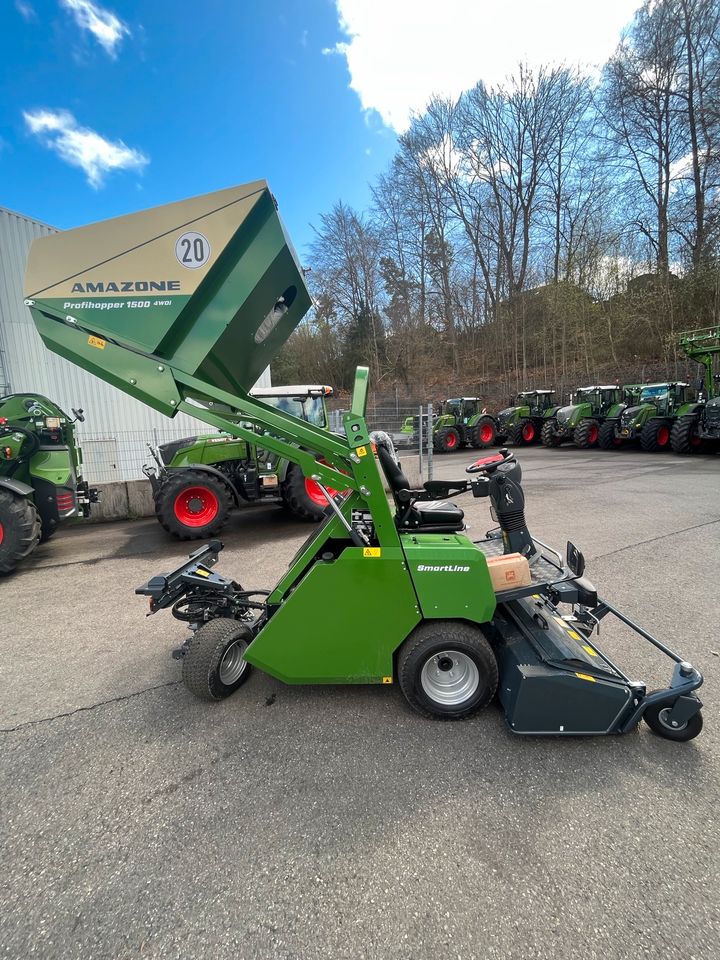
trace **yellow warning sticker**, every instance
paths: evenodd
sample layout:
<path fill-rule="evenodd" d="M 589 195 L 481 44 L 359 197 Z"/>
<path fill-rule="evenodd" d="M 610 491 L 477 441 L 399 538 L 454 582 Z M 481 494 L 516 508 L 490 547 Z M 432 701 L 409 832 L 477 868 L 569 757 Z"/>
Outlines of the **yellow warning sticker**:
<path fill-rule="evenodd" d="M 88 338 L 88 343 L 89 345 L 99 349 L 104 349 L 106 345 L 106 341 L 104 339 L 91 335 Z"/>
<path fill-rule="evenodd" d="M 598 655 L 596 651 L 591 646 L 587 645 L 583 645 L 583 649 L 591 656 L 597 657 Z"/>
<path fill-rule="evenodd" d="M 569 636 L 578 641 L 581 639 L 579 635 L 573 630 L 569 627 L 567 628 L 568 630 Z"/>
<path fill-rule="evenodd" d="M 205 570 L 201 568 L 199 568 L 194 572 L 198 575 L 205 577 L 209 577 L 210 575 L 209 571 Z"/>
<path fill-rule="evenodd" d="M 357 448 L 356 447 L 356 452 L 359 457 L 363 457 L 367 455 L 367 450 L 366 446 L 361 446 Z"/>
<path fill-rule="evenodd" d="M 381 557 L 381 548 L 377 547 L 363 547 L 363 558 L 377 558 Z"/>
<path fill-rule="evenodd" d="M 576 677 L 591 682 L 596 682 L 594 677 L 593 677 L 589 675 L 577 672 L 575 673 Z"/>
<path fill-rule="evenodd" d="M 384 676 L 382 679 L 382 683 L 385 684 L 392 684 L 393 680 L 392 676 Z"/>

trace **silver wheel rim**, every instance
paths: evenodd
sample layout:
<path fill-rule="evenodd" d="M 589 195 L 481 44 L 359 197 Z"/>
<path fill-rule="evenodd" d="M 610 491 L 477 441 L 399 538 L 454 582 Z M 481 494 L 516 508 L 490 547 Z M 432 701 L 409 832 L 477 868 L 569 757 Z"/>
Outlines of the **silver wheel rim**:
<path fill-rule="evenodd" d="M 219 667 L 219 679 L 224 685 L 229 686 L 235 683 L 242 675 L 247 667 L 247 663 L 243 658 L 247 644 L 242 641 L 234 641 L 226 650 Z"/>
<path fill-rule="evenodd" d="M 672 707 L 666 707 L 659 712 L 658 717 L 662 725 L 671 731 L 682 731 L 687 725 L 687 721 L 674 725 L 668 720 Z"/>
<path fill-rule="evenodd" d="M 438 704 L 449 706 L 458 706 L 471 698 L 476 692 L 480 683 L 479 671 L 474 661 L 467 655 L 456 650 L 444 650 L 435 654 L 426 661 L 421 672 L 421 686 L 428 697 Z"/>

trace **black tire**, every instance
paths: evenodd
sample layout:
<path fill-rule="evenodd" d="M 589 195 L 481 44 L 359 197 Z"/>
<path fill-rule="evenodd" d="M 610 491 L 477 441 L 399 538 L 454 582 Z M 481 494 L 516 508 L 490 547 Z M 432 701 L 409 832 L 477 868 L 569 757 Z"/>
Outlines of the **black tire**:
<path fill-rule="evenodd" d="M 541 441 L 543 445 L 550 448 L 560 446 L 562 440 L 556 436 L 557 421 L 553 418 L 549 418 L 543 425 L 541 432 Z"/>
<path fill-rule="evenodd" d="M 601 449 L 608 450 L 619 450 L 623 445 L 623 440 L 616 436 L 616 429 L 618 424 L 618 420 L 606 420 L 600 427 L 598 435 L 598 445 Z"/>
<path fill-rule="evenodd" d="M 703 727 L 703 720 L 701 710 L 682 725 L 676 728 L 672 727 L 663 720 L 664 715 L 670 712 L 671 707 L 662 703 L 658 705 L 652 705 L 643 713 L 643 718 L 653 732 L 666 739 L 678 742 L 686 742 L 693 739 L 699 735 Z"/>
<path fill-rule="evenodd" d="M 13 571 L 18 563 L 31 554 L 40 541 L 41 527 L 39 514 L 34 504 L 28 499 L 6 489 L 0 489 L 0 574 L 7 574 Z"/>
<path fill-rule="evenodd" d="M 521 446 L 529 446 L 537 443 L 540 436 L 535 422 L 529 418 L 522 418 L 511 428 L 509 438 L 514 445 Z"/>
<path fill-rule="evenodd" d="M 53 537 L 59 527 L 57 521 L 50 521 L 46 518 L 41 517 L 41 524 L 40 543 L 46 542 Z"/>
<path fill-rule="evenodd" d="M 413 631 L 400 648 L 397 663 L 398 680 L 402 691 L 411 707 L 422 716 L 440 720 L 460 720 L 472 716 L 489 703 L 495 694 L 498 681 L 497 661 L 490 645 L 478 628 L 461 621 L 424 621 Z M 455 669 L 460 671 L 456 683 L 461 684 L 464 676 L 468 695 L 452 702 L 439 698 L 452 696 L 447 687 L 453 680 L 444 681 L 444 675 L 450 675 Z M 437 691 L 437 699 L 433 695 L 433 691 Z M 459 656 L 453 661 L 453 654 Z M 459 697 L 461 690 L 455 692 Z"/>
<path fill-rule="evenodd" d="M 223 700 L 236 691 L 247 679 L 251 669 L 250 664 L 243 660 L 237 660 L 238 651 L 241 655 L 252 640 L 252 633 L 246 625 L 230 618 L 219 618 L 209 621 L 197 630 L 189 642 L 182 663 L 182 678 L 187 688 L 200 699 L 211 701 Z"/>
<path fill-rule="evenodd" d="M 588 449 L 597 446 L 599 437 L 599 425 L 597 421 L 591 418 L 585 418 L 575 429 L 573 435 L 573 441 L 578 448 L 583 449 Z"/>
<path fill-rule="evenodd" d="M 671 434 L 670 443 L 673 453 L 681 455 L 689 455 L 698 452 L 701 446 L 699 443 L 693 443 L 693 439 L 696 435 L 698 420 L 696 416 L 678 418 L 672 427 Z"/>
<path fill-rule="evenodd" d="M 155 498 L 156 515 L 162 526 L 174 536 L 182 540 L 203 539 L 214 535 L 224 526 L 234 505 L 233 495 L 228 484 L 214 475 L 200 470 L 181 469 L 168 472 L 167 479 L 163 482 Z M 193 490 L 206 491 L 204 502 L 208 519 L 203 523 L 189 523 L 193 499 L 203 504 L 202 496 L 189 499 L 184 510 L 181 498 L 184 494 L 190 494 Z M 198 509 L 196 519 L 202 519 L 202 511 Z"/>
<path fill-rule="evenodd" d="M 298 464 L 290 463 L 280 489 L 283 504 L 295 517 L 304 520 L 317 522 L 322 519 L 328 506 L 327 501 L 315 502 L 308 492 L 305 476 Z"/>
<path fill-rule="evenodd" d="M 455 427 L 442 427 L 434 433 L 433 444 L 435 452 L 451 452 L 460 449 L 461 444 L 461 440 L 459 432 Z"/>
<path fill-rule="evenodd" d="M 643 451 L 648 452 L 657 452 L 669 449 L 670 444 L 671 430 L 667 421 L 658 418 L 649 420 L 644 426 L 640 433 L 640 444 Z"/>
<path fill-rule="evenodd" d="M 494 419 L 489 416 L 482 416 L 472 428 L 470 436 L 471 444 L 475 449 L 485 449 L 495 444 L 497 437 L 497 426 Z"/>

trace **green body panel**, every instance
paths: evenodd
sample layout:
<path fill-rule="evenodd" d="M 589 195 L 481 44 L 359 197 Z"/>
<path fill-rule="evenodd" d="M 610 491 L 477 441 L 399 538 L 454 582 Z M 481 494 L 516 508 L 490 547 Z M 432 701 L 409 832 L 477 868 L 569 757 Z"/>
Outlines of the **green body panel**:
<path fill-rule="evenodd" d="M 67 450 L 53 450 L 51 451 L 40 451 L 31 458 L 29 473 L 30 477 L 45 480 L 56 486 L 66 486 L 74 482 L 74 472 Z"/>
<path fill-rule="evenodd" d="M 561 405 L 555 405 L 550 407 L 545 411 L 543 415 L 543 419 L 550 419 L 557 416 L 557 412 L 561 409 Z"/>
<path fill-rule="evenodd" d="M 244 658 L 286 683 L 380 683 L 394 675 L 393 656 L 395 650 L 421 619 L 416 597 L 406 570 L 400 547 L 383 549 L 381 557 L 365 558 L 361 547 L 347 547 L 335 561 L 314 563 L 250 646 Z M 369 621 L 368 610 L 352 602 L 352 597 L 369 598 L 371 604 Z M 373 610 L 381 611 L 374 622 Z"/>
<path fill-rule="evenodd" d="M 589 403 L 580 403 L 582 404 L 571 405 L 561 408 L 558 412 L 564 415 L 564 425 L 568 428 L 573 429 L 578 425 L 580 421 L 593 415 L 593 406 Z"/>
<path fill-rule="evenodd" d="M 489 622 L 497 605 L 485 555 L 462 534 L 403 534 L 401 540 L 423 617 L 427 619 L 464 619 L 478 623 Z"/>
<path fill-rule="evenodd" d="M 697 413 L 703 410 L 704 406 L 703 402 L 687 402 L 678 408 L 676 416 L 680 417 Z"/>

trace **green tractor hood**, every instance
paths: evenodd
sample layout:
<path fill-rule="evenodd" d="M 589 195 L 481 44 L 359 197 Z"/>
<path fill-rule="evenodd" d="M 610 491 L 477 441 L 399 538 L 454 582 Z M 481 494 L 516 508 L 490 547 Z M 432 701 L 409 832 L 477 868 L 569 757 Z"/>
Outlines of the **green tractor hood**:
<path fill-rule="evenodd" d="M 261 180 L 37 239 L 30 249 L 25 285 L 26 297 L 39 333 L 48 348 L 167 415 L 175 415 L 181 399 L 175 380 L 187 374 L 197 391 L 198 381 L 234 394 L 247 392 L 279 351 L 312 303 L 301 269 L 266 181 Z"/>

